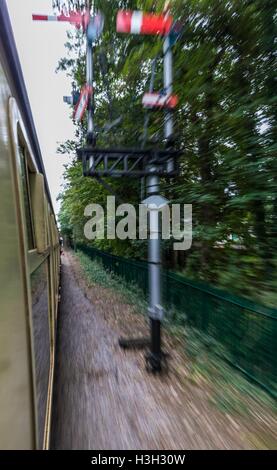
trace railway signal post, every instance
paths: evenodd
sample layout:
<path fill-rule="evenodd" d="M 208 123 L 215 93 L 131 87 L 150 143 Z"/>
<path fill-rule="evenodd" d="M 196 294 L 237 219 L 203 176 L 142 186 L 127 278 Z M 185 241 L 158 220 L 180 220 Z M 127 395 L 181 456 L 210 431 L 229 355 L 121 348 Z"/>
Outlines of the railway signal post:
<path fill-rule="evenodd" d="M 149 280 L 149 307 L 148 312 L 151 324 L 151 349 L 149 353 L 146 357 L 147 362 L 153 371 L 161 371 L 164 358 L 161 345 L 161 325 L 164 315 L 162 304 L 161 269 L 161 241 L 159 212 L 150 208 L 149 219 L 150 233 L 148 250 Z M 172 54 L 169 37 L 169 32 L 167 32 L 164 42 L 164 91 L 165 95 L 170 97 L 173 91 L 172 80 L 173 80 L 172 63 Z M 173 117 L 171 109 L 165 109 L 165 127 L 164 134 L 168 145 L 173 138 Z M 153 195 L 159 195 L 160 191 L 160 177 L 157 175 L 147 177 L 147 193 L 150 198 Z M 167 170 L 174 170 L 174 160 L 168 160 L 167 165 Z M 156 229 L 156 235 L 150 232 Z M 167 16 L 164 20 L 168 22 Z"/>
<path fill-rule="evenodd" d="M 98 39 L 102 32 L 103 28 L 103 16 L 99 13 L 93 16 L 90 13 L 90 1 L 87 0 L 83 10 L 71 11 L 65 14 L 60 6 L 60 15 L 52 15 L 32 14 L 33 21 L 45 21 L 66 22 L 74 26 L 78 29 L 82 29 L 86 37 L 87 42 L 86 57 L 86 83 L 83 87 L 77 99 L 76 98 L 76 94 L 72 97 L 64 97 L 64 101 L 75 106 L 73 117 L 76 121 L 81 121 L 87 111 L 87 144 L 90 145 L 95 146 L 96 141 L 94 129 L 94 121 L 93 117 L 94 113 L 93 98 L 93 78 L 94 74 L 93 59 L 93 43 Z"/>
<path fill-rule="evenodd" d="M 143 202 L 148 207 L 149 213 L 148 269 L 149 273 L 149 303 L 148 312 L 150 323 L 151 336 L 150 339 L 150 351 L 146 356 L 147 368 L 154 372 L 161 372 L 165 360 L 165 356 L 162 350 L 161 339 L 161 325 L 164 315 L 162 304 L 161 267 L 161 243 L 159 206 L 160 194 L 160 175 L 156 173 L 156 163 L 154 162 L 148 165 L 147 169 L 149 173 L 146 186 L 148 198 Z M 136 11 L 134 12 L 119 12 L 117 18 L 117 31 L 122 33 L 161 35 L 165 37 L 163 50 L 164 58 L 164 87 L 163 94 L 155 93 L 148 93 L 144 95 L 143 100 L 144 107 L 155 108 L 165 108 L 165 112 L 164 135 L 167 147 L 170 148 L 173 141 L 173 117 L 172 110 L 176 105 L 178 100 L 173 95 L 173 73 L 172 52 L 170 38 L 170 34 L 173 24 L 172 17 L 167 13 L 160 15 L 145 15 L 141 12 Z M 168 158 L 166 162 L 166 167 L 165 172 L 169 174 L 173 174 L 175 169 L 175 162 L 174 158 Z M 156 207 L 152 207 L 153 195 L 157 203 Z M 165 204 L 169 201 L 164 201 Z"/>
<path fill-rule="evenodd" d="M 160 218 L 159 209 L 163 203 L 167 203 L 160 195 L 160 177 L 172 177 L 177 174 L 176 161 L 179 154 L 173 147 L 173 118 L 172 111 L 178 100 L 172 93 L 172 83 L 173 75 L 171 46 L 172 42 L 171 34 L 174 30 L 172 17 L 167 13 L 159 15 L 151 14 L 145 14 L 139 11 L 119 11 L 117 17 L 117 31 L 121 33 L 142 34 L 160 36 L 164 37 L 164 89 L 158 93 L 153 93 L 152 90 L 143 97 L 143 104 L 147 108 L 164 110 L 165 116 L 164 128 L 165 148 L 161 149 L 154 148 L 142 149 L 109 148 L 105 149 L 89 146 L 78 150 L 78 157 L 83 163 L 83 170 L 84 176 L 95 177 L 99 179 L 103 177 L 147 177 L 147 198 L 143 203 L 148 207 L 149 217 L 148 268 L 149 274 L 149 305 L 148 310 L 150 325 L 150 338 L 140 338 L 120 339 L 119 344 L 124 348 L 143 348 L 150 345 L 149 353 L 145 356 L 147 369 L 155 373 L 163 370 L 166 365 L 166 357 L 162 350 L 161 341 L 161 325 L 164 315 L 162 304 L 161 273 L 161 249 Z"/>
<path fill-rule="evenodd" d="M 91 92 L 88 97 L 87 108 L 87 145 L 95 145 L 94 127 L 93 114 L 94 113 L 93 106 L 92 98 L 93 82 L 93 49 L 92 40 L 88 34 L 88 28 L 86 34 L 87 38 L 86 61 L 86 85 L 90 88 Z"/>

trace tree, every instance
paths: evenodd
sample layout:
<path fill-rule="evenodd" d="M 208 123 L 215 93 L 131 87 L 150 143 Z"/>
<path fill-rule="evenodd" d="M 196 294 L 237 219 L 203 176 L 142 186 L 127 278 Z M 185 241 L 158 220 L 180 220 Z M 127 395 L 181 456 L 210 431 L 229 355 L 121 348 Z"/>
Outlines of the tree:
<path fill-rule="evenodd" d="M 188 276 L 205 280 L 271 304 L 276 300 L 273 294 L 274 270 L 276 263 L 276 225 L 277 219 L 276 170 L 276 104 L 274 67 L 276 54 L 276 39 L 274 1 L 269 0 L 265 3 L 259 0 L 173 0 L 171 4 L 173 14 L 184 26 L 180 39 L 174 47 L 174 60 L 175 64 L 174 91 L 178 94 L 180 104 L 175 116 L 176 128 L 176 146 L 182 149 L 181 172 L 175 181 L 162 181 L 163 193 L 175 202 L 193 203 L 193 248 L 189 251 L 177 256 L 170 243 L 166 244 L 166 262 L 171 268 L 180 270 Z M 151 60 L 156 57 L 155 89 L 162 89 L 162 39 L 150 37 L 117 35 L 115 29 L 115 16 L 118 8 L 124 8 L 163 11 L 164 1 L 103 0 L 94 4 L 104 12 L 106 20 L 104 34 L 95 52 L 95 80 L 97 84 L 95 99 L 95 118 L 98 128 L 98 146 L 140 146 L 144 128 L 144 114 L 141 103 L 142 95 L 148 86 L 151 74 Z M 82 238 L 84 204 L 94 201 L 102 203 L 107 193 L 96 181 L 82 177 L 80 166 L 73 157 L 73 163 L 65 169 L 66 187 L 61 196 L 62 201 L 61 218 L 78 228 L 78 237 Z M 61 60 L 58 68 L 70 74 L 73 83 L 78 89 L 85 81 L 85 54 L 80 33 L 68 35 L 67 50 L 74 55 Z M 138 181 L 122 181 L 109 180 L 114 192 L 127 202 L 139 203 L 140 186 Z M 145 245 L 138 252 L 138 245 L 131 242 L 107 241 L 100 246 L 119 255 L 123 253 L 133 257 L 145 257 Z M 148 145 L 159 145 L 163 137 L 163 114 L 154 113 L 149 116 Z M 86 127 L 86 123 L 76 127 L 76 142 L 68 142 L 59 149 L 63 152 L 71 152 L 84 141 Z M 102 132 L 105 122 L 122 117 L 121 124 L 108 133 Z"/>

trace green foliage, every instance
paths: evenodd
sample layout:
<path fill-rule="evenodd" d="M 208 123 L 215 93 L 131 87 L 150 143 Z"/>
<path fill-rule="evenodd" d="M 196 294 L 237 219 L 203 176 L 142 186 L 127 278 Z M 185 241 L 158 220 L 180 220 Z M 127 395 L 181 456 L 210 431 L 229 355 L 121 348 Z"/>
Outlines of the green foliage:
<path fill-rule="evenodd" d="M 181 174 L 173 182 L 162 181 L 163 195 L 176 202 L 193 204 L 193 247 L 186 253 L 173 253 L 170 243 L 166 251 L 166 264 L 194 278 L 202 279 L 230 289 L 239 294 L 272 304 L 276 303 L 274 276 L 276 264 L 277 189 L 276 126 L 277 117 L 275 72 L 276 42 L 275 1 L 249 0 L 172 0 L 171 5 L 173 14 L 184 26 L 180 39 L 174 47 L 174 62 L 175 66 L 174 91 L 179 97 L 179 106 L 175 116 L 176 145 L 182 149 Z M 151 72 L 151 59 L 158 54 L 155 89 L 162 89 L 162 41 L 154 37 L 120 35 L 115 32 L 115 20 L 117 9 L 124 8 L 162 11 L 165 1 L 102 0 L 95 3 L 103 11 L 106 20 L 104 34 L 95 51 L 96 66 L 95 119 L 98 129 L 98 146 L 140 146 L 144 122 L 141 98 L 149 83 Z M 60 217 L 62 229 L 74 231 L 76 239 L 83 240 L 84 207 L 91 202 L 102 203 L 108 193 L 95 180 L 82 178 L 80 166 L 74 161 L 65 170 L 66 185 L 61 196 L 62 206 Z M 78 89 L 85 81 L 85 52 L 80 34 L 70 34 L 66 46 L 69 55 L 61 61 L 58 68 L 67 72 Z M 145 244 L 130 242 L 100 240 L 95 242 L 98 247 L 116 254 L 140 258 L 146 256 Z M 124 202 L 138 203 L 140 198 L 140 182 L 116 180 L 108 182 Z M 150 114 L 148 145 L 160 145 L 163 140 L 163 113 Z M 75 148 L 84 142 L 86 127 L 85 123 L 76 127 L 76 142 L 69 142 L 60 147 L 61 152 L 72 154 Z M 105 123 L 122 115 L 122 123 L 107 134 L 101 131 Z"/>

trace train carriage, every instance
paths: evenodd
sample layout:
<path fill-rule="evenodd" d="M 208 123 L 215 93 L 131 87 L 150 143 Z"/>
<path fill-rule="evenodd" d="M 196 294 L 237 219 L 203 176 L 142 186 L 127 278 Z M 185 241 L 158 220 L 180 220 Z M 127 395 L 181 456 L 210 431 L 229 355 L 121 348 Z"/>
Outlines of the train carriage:
<path fill-rule="evenodd" d="M 59 291 L 60 252 L 59 235 L 36 133 L 7 9 L 5 2 L 1 0 L 0 19 L 0 215 L 1 219 L 0 272 L 0 400 L 1 407 L 0 420 L 0 449 L 48 449 L 50 440 L 52 394 L 55 354 L 55 339 Z"/>

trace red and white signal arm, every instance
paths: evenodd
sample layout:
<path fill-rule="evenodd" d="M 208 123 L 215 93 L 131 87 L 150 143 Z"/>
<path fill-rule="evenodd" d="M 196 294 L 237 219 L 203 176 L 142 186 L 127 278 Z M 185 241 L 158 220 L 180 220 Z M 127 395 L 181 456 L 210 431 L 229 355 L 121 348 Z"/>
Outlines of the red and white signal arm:
<path fill-rule="evenodd" d="M 144 107 L 149 108 L 160 108 L 173 109 L 177 106 L 178 102 L 178 97 L 175 95 L 164 95 L 157 93 L 145 93 L 142 102 Z"/>
<path fill-rule="evenodd" d="M 163 36 L 169 34 L 171 30 L 173 23 L 173 19 L 171 15 L 165 14 L 155 15 L 157 14 L 146 14 L 141 11 L 120 10 L 117 15 L 117 26 L 116 28 L 117 32 L 122 33 L 138 34 L 159 35 Z"/>
<path fill-rule="evenodd" d="M 83 117 L 85 112 L 86 112 L 90 96 L 92 95 L 93 90 L 92 86 L 86 84 L 82 89 L 80 95 L 80 97 L 74 111 L 73 117 L 77 122 L 81 121 Z"/>
<path fill-rule="evenodd" d="M 51 21 L 64 22 L 68 22 L 73 25 L 79 30 L 82 26 L 84 31 L 86 30 L 90 20 L 90 14 L 88 10 L 85 13 L 70 11 L 68 15 L 66 15 L 63 13 L 59 15 L 51 15 L 33 14 L 32 17 L 33 21 Z"/>

